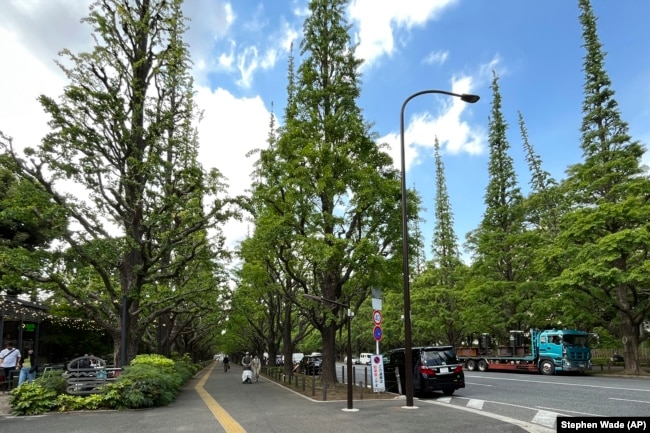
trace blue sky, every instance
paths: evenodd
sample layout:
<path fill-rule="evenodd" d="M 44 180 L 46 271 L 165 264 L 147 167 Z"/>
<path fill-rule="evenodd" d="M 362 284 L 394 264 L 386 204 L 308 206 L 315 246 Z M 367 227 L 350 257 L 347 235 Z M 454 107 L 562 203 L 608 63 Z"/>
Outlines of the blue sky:
<path fill-rule="evenodd" d="M 423 95 L 410 102 L 406 110 L 407 184 L 418 188 L 427 209 L 422 215 L 428 257 L 433 223 L 434 177 L 432 147 L 436 135 L 441 141 L 448 186 L 459 239 L 479 224 L 484 210 L 483 198 L 487 181 L 487 132 L 491 98 L 490 84 L 493 70 L 499 75 L 504 114 L 510 126 L 509 137 L 521 187 L 526 192 L 529 180 L 517 123 L 517 110 L 525 116 L 530 139 L 548 172 L 560 180 L 567 166 L 580 161 L 579 135 L 583 80 L 583 52 L 577 0 L 518 1 L 506 0 L 352 0 L 347 14 L 353 36 L 359 43 L 357 54 L 364 59 L 362 93 L 358 103 L 380 140 L 389 144 L 395 163 L 399 167 L 399 113 L 404 99 L 419 90 L 436 89 L 480 94 L 482 100 L 470 106 L 454 98 Z M 187 0 L 183 10 L 191 20 L 187 38 L 193 60 L 198 103 L 205 114 L 199 128 L 202 163 L 219 168 L 229 179 L 233 195 L 248 188 L 252 160 L 244 155 L 253 148 L 264 148 L 271 109 L 281 116 L 285 101 L 288 47 L 291 41 L 298 47 L 308 2 L 304 0 L 255 1 Z M 17 147 L 34 146 L 47 131 L 46 119 L 35 99 L 41 93 L 57 97 L 67 82 L 53 62 L 61 49 L 89 50 L 92 42 L 88 27 L 78 22 L 87 13 L 90 0 L 3 0 L 0 4 L 0 55 L 4 62 L 0 74 L 0 130 L 14 137 Z M 606 65 L 623 116 L 634 138 L 650 144 L 650 25 L 650 2 L 638 0 L 592 0 L 600 38 L 607 52 Z M 232 244 L 242 238 L 250 227 L 232 223 L 225 229 Z"/>

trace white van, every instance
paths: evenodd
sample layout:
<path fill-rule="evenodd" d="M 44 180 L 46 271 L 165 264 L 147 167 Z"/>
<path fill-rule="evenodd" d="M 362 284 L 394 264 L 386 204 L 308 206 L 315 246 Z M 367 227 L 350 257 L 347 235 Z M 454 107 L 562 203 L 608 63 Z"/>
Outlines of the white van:
<path fill-rule="evenodd" d="M 362 364 L 370 365 L 372 357 L 375 354 L 371 353 L 360 353 L 359 359 L 359 363 Z"/>
<path fill-rule="evenodd" d="M 292 356 L 292 360 L 293 364 L 296 364 L 300 362 L 304 356 L 304 354 L 302 353 L 293 353 Z"/>

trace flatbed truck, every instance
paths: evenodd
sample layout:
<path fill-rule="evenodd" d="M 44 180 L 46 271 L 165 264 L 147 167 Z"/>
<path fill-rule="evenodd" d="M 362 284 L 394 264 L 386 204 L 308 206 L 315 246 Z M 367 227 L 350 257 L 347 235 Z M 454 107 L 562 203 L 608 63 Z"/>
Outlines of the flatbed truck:
<path fill-rule="evenodd" d="M 500 345 L 493 345 L 491 335 L 487 333 L 481 333 L 476 346 L 473 338 L 469 346 L 461 346 L 456 349 L 458 358 L 469 371 L 486 371 L 490 370 L 539 372 L 545 375 L 552 375 L 559 372 L 583 372 L 591 369 L 591 350 L 589 346 L 589 334 L 583 331 L 568 329 L 554 329 L 542 330 L 532 329 L 528 331 L 510 331 L 508 344 Z"/>

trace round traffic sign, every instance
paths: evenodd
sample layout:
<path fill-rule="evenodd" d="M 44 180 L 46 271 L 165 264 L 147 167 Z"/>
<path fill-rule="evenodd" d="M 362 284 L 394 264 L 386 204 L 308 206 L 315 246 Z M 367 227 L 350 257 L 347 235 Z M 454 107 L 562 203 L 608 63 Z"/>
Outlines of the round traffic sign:
<path fill-rule="evenodd" d="M 374 310 L 373 315 L 373 321 L 375 324 L 376 325 L 380 325 L 382 322 L 382 314 L 380 310 Z"/>
<path fill-rule="evenodd" d="M 381 327 L 382 326 L 376 325 L 373 330 L 373 336 L 376 341 L 381 341 L 381 340 L 383 337 L 383 333 Z"/>

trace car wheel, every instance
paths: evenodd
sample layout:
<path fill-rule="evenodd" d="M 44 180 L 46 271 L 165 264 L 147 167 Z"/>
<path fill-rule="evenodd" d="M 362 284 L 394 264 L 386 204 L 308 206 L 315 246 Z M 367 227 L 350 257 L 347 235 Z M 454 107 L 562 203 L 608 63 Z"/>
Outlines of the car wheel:
<path fill-rule="evenodd" d="M 488 363 L 484 359 L 480 359 L 478 363 L 478 370 L 482 372 L 484 372 L 488 370 Z"/>
<path fill-rule="evenodd" d="M 540 372 L 545 375 L 553 375 L 555 371 L 555 368 L 553 364 L 550 360 L 543 360 L 540 366 Z"/>
<path fill-rule="evenodd" d="M 467 361 L 466 367 L 468 371 L 474 371 L 476 368 L 476 364 L 475 360 L 471 359 Z"/>

